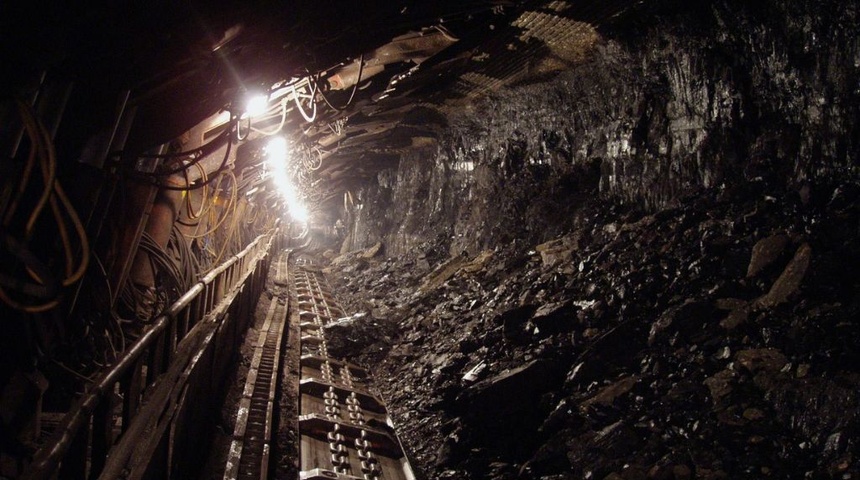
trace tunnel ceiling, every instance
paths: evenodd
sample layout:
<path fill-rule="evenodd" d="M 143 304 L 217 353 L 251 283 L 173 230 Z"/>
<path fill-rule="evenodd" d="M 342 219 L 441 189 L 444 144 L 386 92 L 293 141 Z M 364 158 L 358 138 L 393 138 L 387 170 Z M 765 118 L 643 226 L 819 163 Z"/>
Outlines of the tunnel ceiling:
<path fill-rule="evenodd" d="M 477 97 L 507 85 L 543 80 L 580 62 L 599 38 L 598 28 L 639 2 L 631 0 L 533 1 L 484 0 L 363 2 L 318 0 L 313 2 L 122 2 L 105 5 L 89 2 L 79 6 L 63 6 L 58 2 L 24 2 L 3 6 L 3 45 L 12 67 L 4 73 L 12 84 L 4 91 L 27 91 L 36 87 L 43 72 L 71 81 L 88 104 L 77 133 L 82 139 L 96 134 L 114 116 L 117 98 L 127 91 L 137 116 L 126 149 L 141 151 L 176 138 L 195 128 L 204 131 L 196 147 L 217 124 L 215 114 L 239 101 L 246 91 L 272 89 L 272 102 L 284 101 L 284 131 L 322 162 L 316 174 L 332 196 L 386 166 L 404 150 L 426 144 L 437 135 L 448 113 L 467 107 Z M 256 125 L 261 128 L 275 128 L 280 120 L 275 114 L 270 125 Z M 313 96 L 318 104 L 315 115 L 307 99 Z M 299 111 L 302 101 L 308 112 Z"/>

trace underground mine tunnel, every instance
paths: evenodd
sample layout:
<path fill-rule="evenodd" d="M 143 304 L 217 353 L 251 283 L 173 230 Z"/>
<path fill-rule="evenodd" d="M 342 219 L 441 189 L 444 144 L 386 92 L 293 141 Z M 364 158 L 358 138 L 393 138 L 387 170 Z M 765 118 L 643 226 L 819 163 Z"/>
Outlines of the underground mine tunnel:
<path fill-rule="evenodd" d="M 225 479 L 512 480 L 859 479 L 860 439 L 860 3 L 855 0 L 437 0 L 220 2 L 2 2 L 0 8 L 0 475 L 1 479 Z"/>

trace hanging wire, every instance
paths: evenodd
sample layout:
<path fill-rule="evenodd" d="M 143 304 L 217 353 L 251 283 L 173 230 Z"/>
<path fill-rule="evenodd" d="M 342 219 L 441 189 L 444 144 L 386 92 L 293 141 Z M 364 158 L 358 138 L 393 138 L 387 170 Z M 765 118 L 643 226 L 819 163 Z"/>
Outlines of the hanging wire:
<path fill-rule="evenodd" d="M 300 96 L 296 88 L 295 84 L 291 84 L 292 95 L 298 110 L 302 116 L 307 122 L 311 123 L 315 121 L 317 112 L 317 106 L 315 100 L 316 94 L 318 90 L 318 83 L 313 81 L 313 87 L 309 96 L 305 98 L 309 98 L 312 108 L 311 114 L 307 113 L 301 103 Z"/>
<path fill-rule="evenodd" d="M 15 103 L 30 141 L 30 148 L 21 181 L 13 199 L 3 216 L 3 228 L 9 230 L 38 163 L 44 185 L 36 203 L 30 212 L 24 225 L 23 243 L 18 246 L 16 258 L 23 261 L 27 275 L 40 286 L 47 286 L 52 282 L 48 272 L 40 266 L 46 263 L 39 261 L 34 261 L 26 245 L 32 236 L 37 222 L 46 206 L 50 206 L 55 224 L 60 237 L 64 258 L 64 276 L 59 283 L 63 286 L 69 286 L 80 280 L 86 270 L 90 256 L 89 241 L 83 224 L 56 176 L 57 168 L 56 154 L 51 136 L 44 124 L 35 116 L 30 106 L 20 100 Z M 0 287 L 0 300 L 15 309 L 31 313 L 37 313 L 52 309 L 59 303 L 58 299 L 32 305 L 13 299 L 4 288 Z M 79 242 L 80 258 L 76 254 L 68 233 L 68 222 L 71 223 Z M 6 246 L 14 246 L 16 242 L 9 237 L 4 239 Z M 26 281 L 20 281 L 21 286 L 26 286 Z"/>
<path fill-rule="evenodd" d="M 286 96 L 281 98 L 280 102 L 281 110 L 281 119 L 279 125 L 275 129 L 269 130 L 263 130 L 252 126 L 251 124 L 250 129 L 255 132 L 267 136 L 271 136 L 277 134 L 282 130 L 286 120 L 287 112 L 287 101 Z"/>

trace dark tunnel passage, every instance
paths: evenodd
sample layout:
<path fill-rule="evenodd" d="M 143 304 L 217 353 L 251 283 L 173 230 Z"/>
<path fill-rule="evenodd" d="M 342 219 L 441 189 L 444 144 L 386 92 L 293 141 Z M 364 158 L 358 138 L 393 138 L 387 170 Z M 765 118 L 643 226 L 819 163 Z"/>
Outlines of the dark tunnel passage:
<path fill-rule="evenodd" d="M 401 480 L 444 479 L 860 479 L 860 20 L 858 1 L 492 0 L 363 2 L 322 0 L 314 2 L 174 2 L 61 5 L 48 2 L 6 2 L 0 10 L 0 479 L 272 478 Z"/>

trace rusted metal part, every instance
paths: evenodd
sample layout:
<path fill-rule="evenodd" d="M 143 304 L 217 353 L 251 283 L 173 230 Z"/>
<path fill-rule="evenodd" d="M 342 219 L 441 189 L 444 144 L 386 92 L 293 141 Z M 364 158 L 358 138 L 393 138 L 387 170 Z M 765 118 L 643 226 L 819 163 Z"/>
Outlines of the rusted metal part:
<path fill-rule="evenodd" d="M 297 265 L 292 272 L 292 287 L 301 334 L 300 379 L 299 383 L 300 413 L 298 421 L 300 440 L 300 478 L 304 480 L 321 479 L 360 480 L 414 480 L 415 476 L 382 400 L 369 390 L 368 373 L 365 369 L 330 356 L 327 349 L 325 326 L 343 316 L 344 312 L 328 288 L 322 275 L 309 268 Z"/>
<path fill-rule="evenodd" d="M 217 352 L 227 351 L 227 344 L 237 342 L 246 325 L 242 325 L 262 291 L 269 262 L 269 253 L 277 235 L 277 230 L 260 236 L 241 252 L 208 274 L 155 320 L 151 326 L 127 349 L 114 365 L 97 377 L 85 394 L 76 401 L 57 427 L 52 437 L 36 454 L 32 463 L 20 478 L 29 480 L 57 478 L 70 479 L 127 477 L 179 478 L 192 467 L 193 456 L 174 455 L 193 444 L 203 423 L 195 420 L 197 405 L 207 403 L 206 397 L 221 379 L 227 356 Z M 112 405 L 117 394 L 123 400 Z"/>

